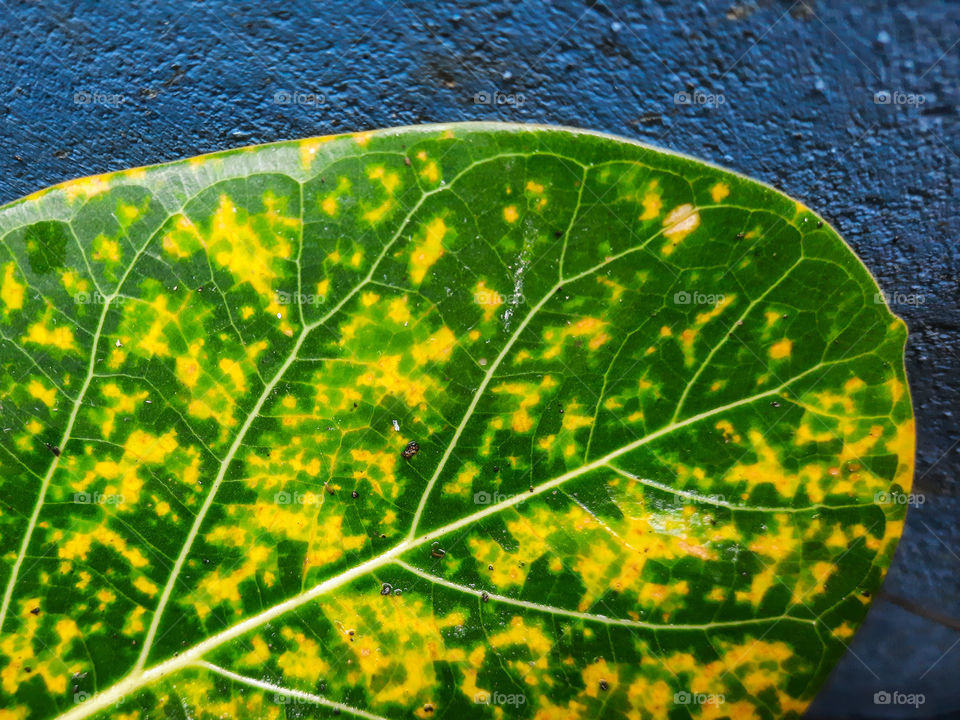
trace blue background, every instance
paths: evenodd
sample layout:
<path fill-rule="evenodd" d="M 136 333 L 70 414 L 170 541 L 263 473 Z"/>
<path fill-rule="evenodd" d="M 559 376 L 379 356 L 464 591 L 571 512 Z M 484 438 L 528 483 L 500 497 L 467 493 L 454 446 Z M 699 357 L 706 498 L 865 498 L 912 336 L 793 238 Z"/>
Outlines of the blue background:
<path fill-rule="evenodd" d="M 917 491 L 925 502 L 908 513 L 907 528 L 883 593 L 807 717 L 960 717 L 960 496 L 957 403 L 960 380 L 958 282 L 960 216 L 958 212 L 960 33 L 960 2 L 864 0 L 657 2 L 652 0 L 422 3 L 411 2 L 229 3 L 16 2 L 0 0 L 0 133 L 0 203 L 72 177 L 171 160 L 247 144 L 395 125 L 474 119 L 564 124 L 626 135 L 718 163 L 773 184 L 826 216 L 861 256 L 886 292 L 915 303 L 893 305 L 912 329 L 907 358 L 918 423 Z M 925 693 L 921 708 L 876 705 L 872 695 L 879 690 Z M 676 104 L 675 94 L 696 91 L 716 95 L 714 104 Z M 500 102 L 476 104 L 476 93 L 497 94 Z M 875 92 L 890 92 L 891 103 L 875 102 Z M 297 92 L 302 103 L 282 103 Z"/>

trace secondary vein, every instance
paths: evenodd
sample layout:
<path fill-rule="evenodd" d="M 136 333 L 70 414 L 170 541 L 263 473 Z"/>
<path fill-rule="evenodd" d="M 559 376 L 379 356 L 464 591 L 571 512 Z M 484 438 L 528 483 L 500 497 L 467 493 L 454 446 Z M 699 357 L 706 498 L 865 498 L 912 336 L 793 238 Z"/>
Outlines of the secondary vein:
<path fill-rule="evenodd" d="M 480 597 L 485 596 L 491 600 L 540 612 L 568 617 L 605 624 L 654 630 L 702 630 L 717 627 L 731 627 L 784 620 L 792 620 L 809 624 L 815 624 L 815 620 L 784 615 L 780 616 L 752 618 L 742 620 L 720 621 L 697 624 L 666 624 L 616 618 L 592 613 L 573 611 L 558 607 L 509 597 L 494 593 L 474 589 L 444 579 L 426 572 L 401 560 L 393 560 L 394 564 L 432 583 L 453 590 Z"/>

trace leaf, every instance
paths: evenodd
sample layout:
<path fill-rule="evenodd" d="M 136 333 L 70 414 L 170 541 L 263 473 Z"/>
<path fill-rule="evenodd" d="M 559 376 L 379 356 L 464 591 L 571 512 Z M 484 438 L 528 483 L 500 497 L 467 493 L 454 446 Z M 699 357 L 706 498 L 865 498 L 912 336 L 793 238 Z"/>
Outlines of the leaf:
<path fill-rule="evenodd" d="M 4 718 L 325 717 L 334 709 L 360 717 L 717 717 L 799 716 L 861 622 L 901 533 L 913 462 L 914 430 L 902 359 L 906 328 L 886 307 L 871 276 L 835 232 L 804 206 L 744 177 L 641 145 L 581 131 L 466 123 L 279 143 L 68 182 L 0 210 L 2 335 L 3 599 L 0 611 L 0 688 Z"/>

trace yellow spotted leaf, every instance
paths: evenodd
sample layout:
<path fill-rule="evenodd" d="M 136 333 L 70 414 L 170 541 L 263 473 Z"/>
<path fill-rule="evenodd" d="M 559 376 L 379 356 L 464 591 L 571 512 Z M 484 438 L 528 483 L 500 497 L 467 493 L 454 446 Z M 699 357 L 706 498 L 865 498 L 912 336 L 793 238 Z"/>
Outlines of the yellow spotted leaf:
<path fill-rule="evenodd" d="M 636 143 L 582 131 L 479 123 L 402 129 L 280 143 L 65 183 L 0 208 L 0 477 L 4 501 L 0 510 L 0 717 L 32 720 L 327 717 L 334 712 L 362 718 L 799 718 L 861 622 L 900 536 L 913 470 L 913 416 L 902 357 L 907 328 L 890 311 L 870 274 L 835 232 L 806 207 L 751 179 Z"/>

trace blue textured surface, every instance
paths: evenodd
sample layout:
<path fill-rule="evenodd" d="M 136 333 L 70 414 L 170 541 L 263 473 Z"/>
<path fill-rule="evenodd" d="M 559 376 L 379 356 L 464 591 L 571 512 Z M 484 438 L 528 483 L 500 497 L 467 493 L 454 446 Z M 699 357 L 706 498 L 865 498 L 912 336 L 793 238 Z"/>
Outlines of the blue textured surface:
<path fill-rule="evenodd" d="M 907 528 L 884 591 L 807 717 L 960 717 L 960 456 L 955 411 L 960 390 L 960 252 L 956 181 L 959 176 L 960 3 L 922 0 L 899 4 L 883 0 L 715 2 L 464 2 L 439 6 L 409 2 L 233 3 L 210 0 L 200 3 L 0 2 L 2 149 L 0 153 L 0 203 L 65 179 L 260 142 L 395 125 L 470 119 L 525 121 L 572 125 L 621 134 L 711 160 L 773 184 L 830 218 L 890 294 L 922 296 L 922 303 L 893 305 L 911 328 L 908 362 L 919 430 L 916 489 L 926 501 L 908 514 Z M 926 703 L 918 709 L 873 703 L 876 690 L 925 693 Z M 675 93 L 698 91 L 724 96 L 716 105 L 674 104 Z M 499 103 L 475 104 L 475 94 L 499 92 Z M 286 93 L 301 93 L 301 103 L 282 104 Z M 890 103 L 874 102 L 879 91 L 893 93 Z"/>

